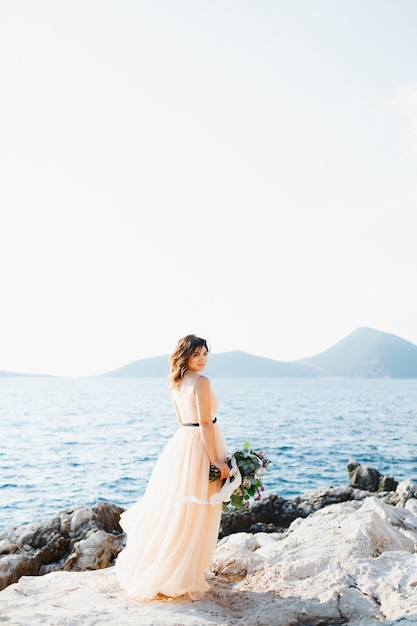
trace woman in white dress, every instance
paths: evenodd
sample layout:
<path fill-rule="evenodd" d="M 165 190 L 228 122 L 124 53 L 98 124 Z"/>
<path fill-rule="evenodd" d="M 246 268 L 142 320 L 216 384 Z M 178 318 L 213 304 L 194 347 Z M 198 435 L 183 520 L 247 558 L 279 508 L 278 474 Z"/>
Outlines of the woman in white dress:
<path fill-rule="evenodd" d="M 221 502 L 214 505 L 209 502 L 209 497 L 221 490 L 222 480 L 229 477 L 230 471 L 226 462 L 227 450 L 225 438 L 217 423 L 216 415 L 218 403 L 209 379 L 201 374 L 207 363 L 209 349 L 206 340 L 193 335 L 188 335 L 179 341 L 170 359 L 171 368 L 169 381 L 179 427 L 162 452 L 151 475 L 143 499 L 121 515 L 121 525 L 127 536 L 126 548 L 118 555 L 115 567 L 120 586 L 132 597 L 145 600 L 154 598 L 160 595 L 172 597 L 188 594 L 192 600 L 200 599 L 210 587 L 206 580 L 205 571 L 209 566 L 217 543 L 221 513 Z M 220 470 L 220 479 L 209 483 L 210 463 Z"/>

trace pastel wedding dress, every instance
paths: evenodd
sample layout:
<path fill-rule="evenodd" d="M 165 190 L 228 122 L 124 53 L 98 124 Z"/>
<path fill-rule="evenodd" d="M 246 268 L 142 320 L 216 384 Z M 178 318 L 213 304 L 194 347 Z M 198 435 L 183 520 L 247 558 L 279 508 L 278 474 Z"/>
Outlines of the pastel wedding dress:
<path fill-rule="evenodd" d="M 209 567 L 217 543 L 221 513 L 221 498 L 217 497 L 217 504 L 211 503 L 209 498 L 220 491 L 221 481 L 209 482 L 209 460 L 201 440 L 194 389 L 199 373 L 186 372 L 179 390 L 173 388 L 172 395 L 181 423 L 162 452 L 150 476 L 143 498 L 121 515 L 120 523 L 127 536 L 126 547 L 117 557 L 115 568 L 120 587 L 131 597 L 143 600 L 155 598 L 159 594 L 170 597 L 175 597 L 187 594 L 193 600 L 200 599 L 210 587 L 204 573 Z M 225 438 L 215 418 L 219 402 L 211 388 L 211 408 L 218 458 L 226 459 L 227 449 Z"/>

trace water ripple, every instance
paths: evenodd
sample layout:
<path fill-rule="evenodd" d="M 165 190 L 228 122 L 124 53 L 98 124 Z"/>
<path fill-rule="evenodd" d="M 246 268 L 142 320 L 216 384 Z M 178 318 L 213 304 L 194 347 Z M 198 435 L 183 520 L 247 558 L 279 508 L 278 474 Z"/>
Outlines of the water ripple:
<path fill-rule="evenodd" d="M 65 507 L 109 500 L 128 507 L 142 495 L 152 468 L 162 449 L 176 428 L 176 420 L 165 379 L 1 379 L 0 423 L 4 434 L 0 443 L 0 491 L 1 497 L 0 530 L 13 525 L 42 519 Z M 415 455 L 417 430 L 410 427 L 417 420 L 417 381 L 374 380 L 213 379 L 213 384 L 220 401 L 219 422 L 226 436 L 230 451 L 241 447 L 246 440 L 263 449 L 273 462 L 265 477 L 266 490 L 288 497 L 323 486 L 348 484 L 347 463 L 353 457 L 401 480 L 405 478 L 417 479 L 417 460 Z"/>

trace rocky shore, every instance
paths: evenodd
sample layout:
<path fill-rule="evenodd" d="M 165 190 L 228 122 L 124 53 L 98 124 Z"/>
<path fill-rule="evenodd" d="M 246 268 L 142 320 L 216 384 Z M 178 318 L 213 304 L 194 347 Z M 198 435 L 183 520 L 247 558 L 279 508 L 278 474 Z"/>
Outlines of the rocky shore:
<path fill-rule="evenodd" d="M 289 500 L 272 494 L 242 511 L 223 515 L 218 544 L 211 566 L 213 590 L 201 601 L 194 603 L 184 599 L 145 603 L 130 601 L 118 588 L 111 565 L 124 545 L 125 538 L 117 522 L 122 509 L 111 502 L 65 510 L 39 525 L 31 524 L 10 529 L 0 535 L 0 619 L 9 625 L 49 624 L 53 625 L 124 624 L 180 624 L 184 625 L 223 624 L 274 625 L 355 623 L 364 625 L 382 621 L 386 623 L 417 624 L 417 484 L 409 480 L 400 483 L 352 460 L 348 466 L 349 486 L 317 490 Z"/>

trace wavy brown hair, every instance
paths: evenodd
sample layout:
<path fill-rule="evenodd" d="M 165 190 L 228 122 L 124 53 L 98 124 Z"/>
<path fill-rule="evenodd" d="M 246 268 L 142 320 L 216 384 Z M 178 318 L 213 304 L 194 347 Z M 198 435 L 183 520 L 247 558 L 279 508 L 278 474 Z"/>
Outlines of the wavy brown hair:
<path fill-rule="evenodd" d="M 170 357 L 170 364 L 171 368 L 168 380 L 170 389 L 176 388 L 179 389 L 182 380 L 188 368 L 188 360 L 191 355 L 202 348 L 204 348 L 209 351 L 208 341 L 193 334 L 190 334 L 180 339 L 173 354 Z"/>

